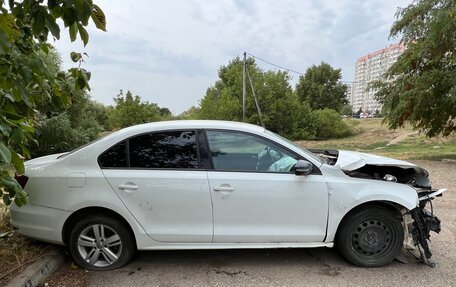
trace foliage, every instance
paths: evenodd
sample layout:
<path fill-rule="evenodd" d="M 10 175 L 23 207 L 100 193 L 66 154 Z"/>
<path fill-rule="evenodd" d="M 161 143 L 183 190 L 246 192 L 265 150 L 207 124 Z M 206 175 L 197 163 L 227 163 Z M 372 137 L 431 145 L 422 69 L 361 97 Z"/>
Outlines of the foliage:
<path fill-rule="evenodd" d="M 350 104 L 346 104 L 344 105 L 343 105 L 340 111 L 340 114 L 350 116 L 353 114 L 353 109 L 351 105 Z"/>
<path fill-rule="evenodd" d="M 376 84 L 379 89 L 377 96 L 382 103 L 386 114 L 385 120 L 390 128 L 395 129 L 403 126 L 408 122 L 416 129 L 424 133 L 429 137 L 440 135 L 446 136 L 456 131 L 456 13 L 456 1 L 450 0 L 417 0 L 405 8 L 398 10 L 397 16 L 398 20 L 394 23 L 391 29 L 391 37 L 401 37 L 401 41 L 407 45 L 404 52 L 386 73 L 384 81 Z"/>
<path fill-rule="evenodd" d="M 72 128 L 69 115 L 65 112 L 49 118 L 41 119 L 39 126 L 37 128 L 37 133 L 36 138 L 39 142 L 39 145 L 33 149 L 33 156 L 41 156 L 49 154 L 58 153 L 69 151 L 88 142 L 93 136 L 93 135 L 97 136 L 100 130 L 96 125 L 86 130 L 82 128 Z"/>
<path fill-rule="evenodd" d="M 329 108 L 341 112 L 343 108 L 348 102 L 346 98 L 347 85 L 341 83 L 341 69 L 334 69 L 329 64 L 322 62 L 319 66 L 314 65 L 307 69 L 305 74 L 299 78 L 299 80 L 296 86 L 296 92 L 300 100 L 304 102 L 308 102 L 312 109 L 320 109 Z"/>
<path fill-rule="evenodd" d="M 334 138 L 339 138 L 346 137 L 352 134 L 350 127 L 342 120 L 340 115 L 337 111 L 330 109 L 326 108 L 321 110 L 316 110 L 312 112 L 312 121 L 315 127 L 316 131 L 316 139 L 323 140 Z"/>
<path fill-rule="evenodd" d="M 265 72 L 258 68 L 254 60 L 250 58 L 247 61 L 249 72 L 252 79 L 254 88 L 262 114 L 263 121 L 266 127 L 271 130 L 285 136 L 295 138 L 309 137 L 311 135 L 308 131 L 310 112 L 310 107 L 305 104 L 301 104 L 293 92 L 289 82 L 290 78 L 288 73 L 279 71 L 274 72 L 270 71 Z M 191 114 L 196 114 L 196 118 L 237 121 L 242 121 L 242 92 L 243 70 L 243 61 L 238 57 L 230 61 L 227 66 L 222 66 L 219 71 L 219 78 L 213 86 L 209 88 L 201 102 L 198 110 L 193 110 Z M 257 124 L 261 124 L 251 89 L 248 88 L 246 98 L 246 122 Z"/>
<path fill-rule="evenodd" d="M 58 40 L 60 36 L 60 30 L 57 20 L 61 19 L 69 32 L 71 41 L 75 41 L 78 33 L 85 46 L 88 42 L 89 38 L 86 28 L 91 17 L 97 28 L 106 30 L 106 23 L 103 11 L 90 0 L 68 1 L 62 1 L 48 0 L 45 6 L 42 0 L 25 0 L 20 2 L 0 0 L 0 149 L 0 184 L 3 201 L 8 205 L 14 200 L 17 205 L 25 204 L 27 199 L 26 194 L 12 176 L 15 172 L 24 173 L 24 166 L 21 156 L 30 157 L 28 147 L 31 142 L 35 142 L 34 134 L 35 109 L 41 102 L 50 102 L 54 105 L 59 106 L 69 105 L 71 97 L 67 88 L 69 83 L 73 84 L 76 90 L 88 88 L 90 73 L 80 68 L 73 68 L 65 73 L 48 68 L 40 55 L 49 53 L 50 46 L 47 42 L 49 34 Z M 72 57 L 75 62 L 81 60 L 81 54 L 72 52 Z"/>
<path fill-rule="evenodd" d="M 188 120 L 197 119 L 200 112 L 199 108 L 192 106 L 192 107 L 178 115 L 176 118 L 176 119 L 183 120 Z"/>
<path fill-rule="evenodd" d="M 114 128 L 123 128 L 137 124 L 162 120 L 162 117 L 166 118 L 171 116 L 171 112 L 165 108 L 160 108 L 156 103 L 150 103 L 146 101 L 142 101 L 140 95 L 134 95 L 129 91 L 124 95 L 122 89 L 119 94 L 114 98 L 115 106 L 108 110 L 108 118 L 110 125 Z"/>

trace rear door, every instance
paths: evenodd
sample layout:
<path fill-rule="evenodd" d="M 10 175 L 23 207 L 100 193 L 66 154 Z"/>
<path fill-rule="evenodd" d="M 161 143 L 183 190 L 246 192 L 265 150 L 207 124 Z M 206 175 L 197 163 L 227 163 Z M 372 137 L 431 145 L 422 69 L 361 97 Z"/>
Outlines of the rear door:
<path fill-rule="evenodd" d="M 198 158 L 197 141 L 197 132 L 193 130 L 174 130 L 142 134 L 128 139 L 117 144 L 108 150 L 99 157 L 99 162 L 105 176 L 114 190 L 131 213 L 143 227 L 153 240 L 165 242 L 198 242 L 207 243 L 212 241 L 213 231 L 212 206 L 208 183 L 206 170 L 202 169 Z"/>

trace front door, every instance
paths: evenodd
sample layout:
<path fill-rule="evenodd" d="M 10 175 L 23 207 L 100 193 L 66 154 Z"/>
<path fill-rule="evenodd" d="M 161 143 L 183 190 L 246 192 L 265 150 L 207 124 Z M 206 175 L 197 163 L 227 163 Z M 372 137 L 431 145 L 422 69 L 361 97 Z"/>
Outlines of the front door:
<path fill-rule="evenodd" d="M 233 243 L 237 242 L 246 243 L 261 242 L 265 243 L 292 242 L 322 242 L 325 238 L 328 209 L 328 194 L 325 180 L 323 176 L 317 173 L 304 176 L 296 176 L 293 171 L 294 166 L 299 156 L 272 142 L 255 135 L 230 131 L 207 131 L 207 137 L 213 163 L 214 171 L 208 171 L 209 184 L 212 193 L 214 216 L 214 243 Z"/>

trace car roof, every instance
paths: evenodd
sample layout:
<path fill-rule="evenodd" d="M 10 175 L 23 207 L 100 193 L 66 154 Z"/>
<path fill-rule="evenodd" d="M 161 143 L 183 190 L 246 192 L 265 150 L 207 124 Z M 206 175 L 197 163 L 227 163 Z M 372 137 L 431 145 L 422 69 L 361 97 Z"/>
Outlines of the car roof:
<path fill-rule="evenodd" d="M 237 122 L 231 121 L 207 120 L 175 120 L 173 121 L 163 121 L 141 124 L 125 128 L 116 132 L 116 136 L 129 135 L 143 132 L 164 130 L 183 129 L 229 129 L 249 132 L 262 133 L 266 130 L 262 127 L 246 123 Z"/>

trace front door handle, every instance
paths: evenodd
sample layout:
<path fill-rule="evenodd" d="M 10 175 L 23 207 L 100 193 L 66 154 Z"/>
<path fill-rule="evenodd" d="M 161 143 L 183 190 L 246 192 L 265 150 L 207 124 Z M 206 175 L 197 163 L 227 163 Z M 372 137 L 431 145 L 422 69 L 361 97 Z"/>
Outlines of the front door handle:
<path fill-rule="evenodd" d="M 118 189 L 128 192 L 130 192 L 138 189 L 138 186 L 133 183 L 128 183 L 124 184 L 118 185 Z"/>
<path fill-rule="evenodd" d="M 214 186 L 213 189 L 215 192 L 233 192 L 234 190 L 235 189 L 231 186 L 227 184 L 223 184 L 219 186 Z"/>

